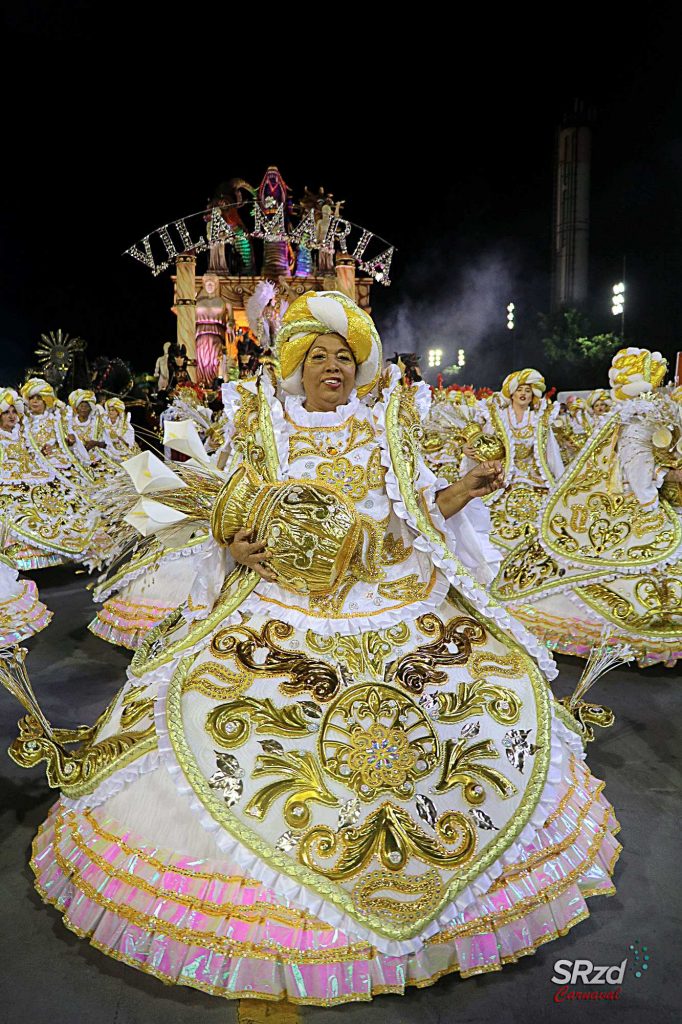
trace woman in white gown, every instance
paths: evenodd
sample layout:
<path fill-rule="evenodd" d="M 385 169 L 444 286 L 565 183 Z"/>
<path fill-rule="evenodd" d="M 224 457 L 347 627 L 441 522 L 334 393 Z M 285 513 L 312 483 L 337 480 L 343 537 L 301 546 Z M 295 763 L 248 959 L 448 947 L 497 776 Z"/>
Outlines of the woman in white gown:
<path fill-rule="evenodd" d="M 140 452 L 135 437 L 135 432 L 131 422 L 131 413 L 127 412 L 124 401 L 117 397 L 110 397 L 103 403 L 106 416 L 106 426 L 111 446 L 108 453 L 119 462 Z"/>
<path fill-rule="evenodd" d="M 553 650 L 585 657 L 606 639 L 629 644 L 640 666 L 663 664 L 671 668 L 682 655 L 682 523 L 676 497 L 682 466 L 682 409 L 668 390 L 656 390 L 665 378 L 666 362 L 659 353 L 630 347 L 615 354 L 610 372 L 613 402 L 611 411 L 599 416 L 586 443 L 565 474 L 548 495 L 532 535 L 505 557 L 493 587 L 493 594 L 508 605 L 533 633 Z"/>
<path fill-rule="evenodd" d="M 56 474 L 67 486 L 80 490 L 91 501 L 94 479 L 89 467 L 90 460 L 86 450 L 79 438 L 67 429 L 67 418 L 63 403 L 58 398 L 52 386 L 42 378 L 29 378 L 20 389 L 25 408 L 25 414 L 22 426 L 25 445 L 50 463 Z"/>
<path fill-rule="evenodd" d="M 558 937 L 587 915 L 587 897 L 614 892 L 611 877 L 619 850 L 614 812 L 586 767 L 578 726 L 554 701 L 546 679 L 557 672 L 549 655 L 487 595 L 489 543 L 468 512 L 499 480 L 500 464 L 485 463 L 451 486 L 433 476 L 421 457 L 422 422 L 430 404 L 429 388 L 403 384 L 396 368 L 382 376 L 380 339 L 369 316 L 340 292 L 304 294 L 289 307 L 277 338 L 280 374 L 276 392 L 265 377 L 224 389 L 232 440 L 229 482 L 180 466 L 174 488 L 141 500 L 139 518 L 176 513 L 175 531 L 204 517 L 213 530 L 211 572 L 220 594 L 208 613 L 189 623 L 179 609 L 145 638 L 118 696 L 68 758 L 30 714 L 11 753 L 24 766 L 47 760 L 49 777 L 63 792 L 35 841 L 32 863 L 39 893 L 61 910 L 69 927 L 105 953 L 157 977 L 219 995 L 332 1005 L 429 984 L 451 971 L 467 975 L 496 970 Z M 137 476 L 147 487 L 149 460 Z"/>
<path fill-rule="evenodd" d="M 33 444 L 27 442 L 27 435 L 22 426 L 24 407 L 19 395 L 11 388 L 0 390 L 0 542 L 3 551 L 15 568 L 22 570 L 43 568 L 75 561 L 93 567 L 100 564 L 111 549 L 111 543 L 103 529 L 99 515 L 88 502 L 82 490 L 58 475 L 48 456 Z"/>
<path fill-rule="evenodd" d="M 543 396 L 546 386 L 543 376 L 535 369 L 527 368 L 510 373 L 503 382 L 501 390 L 479 405 L 486 410 L 484 433 L 495 436 L 504 448 L 505 474 L 504 485 L 486 500 L 492 520 L 491 541 L 504 551 L 513 547 L 534 528 L 539 509 L 554 481 L 560 477 L 564 468 L 558 443 L 552 425 L 559 411 L 557 406 L 552 406 Z M 472 464 L 465 459 L 464 468 Z"/>

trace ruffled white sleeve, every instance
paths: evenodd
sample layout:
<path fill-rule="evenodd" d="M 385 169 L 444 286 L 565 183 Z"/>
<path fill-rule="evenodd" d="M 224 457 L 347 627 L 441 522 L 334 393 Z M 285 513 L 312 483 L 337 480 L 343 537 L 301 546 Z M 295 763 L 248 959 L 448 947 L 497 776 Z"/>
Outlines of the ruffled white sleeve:
<path fill-rule="evenodd" d="M 480 498 L 473 499 L 446 520 L 441 513 L 436 500 L 438 493 L 450 486 L 449 480 L 435 476 L 424 461 L 420 458 L 418 472 L 417 489 L 422 495 L 432 524 L 445 537 L 448 547 L 469 571 L 479 583 L 487 585 L 495 578 L 501 561 L 501 554 L 490 541 L 491 521 L 489 511 Z"/>
<path fill-rule="evenodd" d="M 550 418 L 550 424 L 547 431 L 546 454 L 547 465 L 556 481 L 564 474 L 564 466 L 558 442 L 554 433 L 553 424 L 558 414 L 558 409 L 556 414 Z"/>
<path fill-rule="evenodd" d="M 488 508 L 480 498 L 474 498 L 465 507 L 447 520 L 443 520 L 444 530 L 449 538 L 449 544 L 462 562 L 481 584 L 491 583 L 497 574 L 501 561 L 501 553 L 490 541 L 491 522 Z M 435 525 L 442 516 L 436 503 L 431 513 L 431 517 Z"/>
<path fill-rule="evenodd" d="M 405 521 L 415 534 L 414 545 L 417 549 L 428 552 L 437 568 L 441 570 L 450 584 L 458 590 L 483 614 L 496 621 L 501 628 L 509 631 L 537 662 L 547 679 L 555 678 L 558 673 L 557 667 L 547 649 L 517 620 L 491 598 L 486 582 L 479 582 L 479 575 L 485 572 L 486 555 L 485 536 L 481 531 L 483 521 L 477 513 L 476 505 L 463 518 L 460 512 L 446 522 L 438 509 L 435 499 L 441 483 L 420 458 L 415 478 L 412 484 L 418 500 L 430 521 L 430 526 L 440 535 L 445 544 L 423 535 L 413 511 L 408 508 L 403 498 L 391 455 L 386 430 L 386 415 L 391 395 L 398 382 L 393 375 L 381 398 L 374 404 L 373 417 L 382 448 L 382 463 L 386 470 L 386 488 L 394 511 L 399 518 Z M 427 411 L 428 398 L 418 392 L 415 405 L 423 422 Z M 452 522 L 459 517 L 459 522 L 452 529 Z M 474 570 L 469 568 L 468 562 L 475 564 Z M 495 554 L 495 563 L 499 562 L 499 555 Z"/>
<path fill-rule="evenodd" d="M 658 504 L 658 490 L 665 478 L 665 470 L 656 466 L 650 437 L 651 429 L 647 423 L 637 420 L 628 422 L 623 425 L 618 444 L 618 452 L 623 473 L 630 487 L 642 506 L 652 508 Z"/>

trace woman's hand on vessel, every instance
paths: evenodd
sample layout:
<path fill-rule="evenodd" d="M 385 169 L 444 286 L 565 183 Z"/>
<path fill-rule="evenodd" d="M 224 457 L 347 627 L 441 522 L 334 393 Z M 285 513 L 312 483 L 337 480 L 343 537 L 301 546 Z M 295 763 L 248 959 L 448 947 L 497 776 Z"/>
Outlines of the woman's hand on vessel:
<path fill-rule="evenodd" d="M 482 497 L 494 491 L 504 485 L 504 475 L 502 462 L 495 460 L 487 460 L 474 468 L 448 487 L 436 494 L 436 502 L 441 513 L 446 519 L 460 511 L 474 498 Z"/>
<path fill-rule="evenodd" d="M 238 531 L 228 549 L 230 553 L 236 562 L 256 571 L 264 579 L 271 582 L 275 580 L 275 575 L 269 567 L 263 563 L 267 560 L 268 554 L 265 542 L 252 540 L 253 531 L 247 528 Z"/>
<path fill-rule="evenodd" d="M 491 493 L 504 485 L 504 472 L 502 462 L 495 460 L 487 460 L 471 470 L 462 478 L 462 482 L 466 484 L 468 492 L 470 498 L 481 497 Z"/>

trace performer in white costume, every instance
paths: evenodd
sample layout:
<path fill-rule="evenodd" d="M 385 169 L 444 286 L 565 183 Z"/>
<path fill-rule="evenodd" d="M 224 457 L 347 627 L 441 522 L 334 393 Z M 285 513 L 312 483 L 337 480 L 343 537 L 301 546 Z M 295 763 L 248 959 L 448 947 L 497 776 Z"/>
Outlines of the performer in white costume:
<path fill-rule="evenodd" d="M 277 337 L 279 380 L 228 385 L 225 392 L 232 443 L 227 479 L 180 463 L 173 481 L 166 466 L 147 458 L 128 466 L 143 495 L 135 511 L 143 528 L 179 531 L 211 523 L 212 572 L 219 595 L 208 612 L 191 621 L 178 609 L 144 639 L 118 697 L 67 757 L 32 711 L 10 753 L 24 766 L 47 760 L 49 779 L 63 791 L 35 842 L 32 862 L 39 893 L 63 912 L 70 928 L 110 955 L 169 982 L 187 984 L 217 995 L 333 1005 L 429 984 L 452 970 L 465 976 L 498 969 L 564 933 L 587 915 L 586 897 L 614 892 L 611 877 L 619 851 L 614 813 L 586 766 L 577 723 L 554 703 L 547 681 L 557 672 L 549 654 L 488 596 L 485 542 L 469 512 L 500 481 L 500 463 L 484 463 L 450 486 L 432 475 L 419 447 L 431 397 L 427 387 L 402 384 L 397 368 L 382 375 L 380 339 L 370 317 L 342 293 L 306 293 L 290 305 Z"/>
<path fill-rule="evenodd" d="M 682 524 L 675 501 L 682 468 L 682 409 L 668 390 L 655 391 L 663 381 L 667 365 L 659 353 L 632 347 L 615 354 L 610 372 L 614 409 L 596 423 L 589 440 L 545 502 L 532 535 L 504 559 L 492 593 L 507 604 L 536 635 L 552 649 L 585 657 L 606 638 L 630 644 L 641 666 L 662 663 L 671 667 L 682 654 Z"/>
<path fill-rule="evenodd" d="M 500 390 L 484 403 L 487 413 L 484 434 L 495 436 L 504 448 L 505 484 L 486 501 L 490 511 L 492 523 L 491 541 L 503 550 L 509 550 L 533 530 L 539 509 L 551 486 L 563 473 L 563 464 L 558 443 L 554 435 L 552 425 L 559 411 L 542 397 L 546 387 L 544 379 L 536 369 L 529 368 L 508 374 Z M 465 468 L 472 463 L 464 461 Z"/>
<path fill-rule="evenodd" d="M 0 391 L 0 539 L 3 552 L 15 568 L 22 570 L 42 568 L 74 561 L 93 567 L 99 565 L 110 551 L 111 543 L 104 530 L 98 512 L 88 501 L 85 491 L 76 483 L 70 485 L 68 473 L 59 476 L 48 454 L 44 455 L 22 428 L 24 405 L 16 391 L 8 388 Z"/>

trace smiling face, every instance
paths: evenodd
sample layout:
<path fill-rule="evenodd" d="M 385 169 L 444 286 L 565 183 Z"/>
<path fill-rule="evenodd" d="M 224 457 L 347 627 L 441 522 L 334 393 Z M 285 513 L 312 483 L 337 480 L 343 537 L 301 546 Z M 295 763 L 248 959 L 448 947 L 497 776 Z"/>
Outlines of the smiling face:
<path fill-rule="evenodd" d="M 29 411 L 33 414 L 38 415 L 42 414 L 46 408 L 46 403 L 40 395 L 35 394 L 29 397 L 27 403 Z"/>
<path fill-rule="evenodd" d="M 107 411 L 109 420 L 113 425 L 118 419 L 120 414 L 118 410 L 113 407 L 108 407 Z"/>
<path fill-rule="evenodd" d="M 0 414 L 0 428 L 8 432 L 12 430 L 18 421 L 18 415 L 16 409 L 12 406 Z"/>
<path fill-rule="evenodd" d="M 597 400 L 594 404 L 593 409 L 594 414 L 598 416 L 605 414 L 609 411 L 609 403 L 607 399 L 602 398 Z"/>
<path fill-rule="evenodd" d="M 332 411 L 346 403 L 355 385 L 356 365 L 351 349 L 345 340 L 338 334 L 320 335 L 312 345 L 304 361 L 302 378 L 306 397 L 304 405 L 307 411 L 314 412 Z"/>
<path fill-rule="evenodd" d="M 80 422 L 86 422 L 90 415 L 90 403 L 82 401 L 76 406 L 76 413 L 77 417 Z"/>

